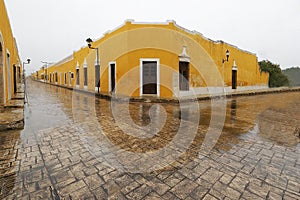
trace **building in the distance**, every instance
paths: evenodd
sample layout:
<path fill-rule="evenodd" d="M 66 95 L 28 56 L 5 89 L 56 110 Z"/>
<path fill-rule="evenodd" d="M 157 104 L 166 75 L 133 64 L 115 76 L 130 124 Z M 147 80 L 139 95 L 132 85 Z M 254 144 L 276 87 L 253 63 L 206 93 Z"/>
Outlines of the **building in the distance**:
<path fill-rule="evenodd" d="M 16 42 L 13 36 L 12 31 L 7 13 L 5 5 L 3 0 L 0 0 L 0 106 L 5 105 L 13 96 L 16 91 L 17 93 L 17 88 L 21 80 L 22 69 L 21 62 L 19 56 L 17 47 Z"/>
<path fill-rule="evenodd" d="M 204 94 L 221 93 L 224 91 L 257 89 L 268 87 L 268 74 L 260 71 L 257 58 L 255 54 L 240 49 L 234 46 L 221 41 L 213 41 L 207 38 L 195 31 L 190 31 L 177 25 L 174 21 L 170 21 L 163 23 L 137 23 L 131 20 L 127 20 L 124 24 L 113 31 L 106 32 L 103 37 L 94 41 L 88 39 L 89 45 L 73 52 L 73 54 L 48 68 L 44 68 L 36 72 L 35 75 L 38 79 L 44 79 L 51 83 L 93 92 L 111 95 L 135 97 L 150 96 L 161 98 L 173 98 L 185 96 Z"/>

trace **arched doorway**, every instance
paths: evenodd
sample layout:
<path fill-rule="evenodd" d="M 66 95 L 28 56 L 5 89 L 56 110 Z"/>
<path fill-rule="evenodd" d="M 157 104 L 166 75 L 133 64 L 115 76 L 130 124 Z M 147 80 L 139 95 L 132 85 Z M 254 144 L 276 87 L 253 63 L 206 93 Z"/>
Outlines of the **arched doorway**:
<path fill-rule="evenodd" d="M 3 45 L 1 35 L 0 33 L 0 105 L 3 105 L 5 103 L 4 99 L 5 95 L 4 84 L 4 80 L 3 76 L 4 78 L 3 69 L 4 64 L 3 51 Z"/>

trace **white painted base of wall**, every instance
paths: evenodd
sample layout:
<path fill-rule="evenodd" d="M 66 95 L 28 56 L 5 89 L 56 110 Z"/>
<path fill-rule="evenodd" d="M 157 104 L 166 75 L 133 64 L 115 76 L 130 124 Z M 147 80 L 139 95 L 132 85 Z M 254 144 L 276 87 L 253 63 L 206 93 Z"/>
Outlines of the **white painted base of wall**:
<path fill-rule="evenodd" d="M 263 89 L 267 89 L 269 87 L 266 85 L 259 85 L 255 86 L 238 86 L 237 89 L 232 89 L 232 87 L 231 86 L 225 87 L 201 87 L 193 88 L 191 87 L 189 91 L 178 91 L 177 87 L 174 91 L 175 93 L 174 97 L 175 96 L 184 97 L 194 96 L 203 95 L 211 94 L 209 95 L 223 94 L 235 92 L 244 91 L 250 91 Z"/>
<path fill-rule="evenodd" d="M 95 87 L 95 92 L 98 92 L 98 87 Z M 99 87 L 99 93 L 101 91 L 101 87 Z"/>

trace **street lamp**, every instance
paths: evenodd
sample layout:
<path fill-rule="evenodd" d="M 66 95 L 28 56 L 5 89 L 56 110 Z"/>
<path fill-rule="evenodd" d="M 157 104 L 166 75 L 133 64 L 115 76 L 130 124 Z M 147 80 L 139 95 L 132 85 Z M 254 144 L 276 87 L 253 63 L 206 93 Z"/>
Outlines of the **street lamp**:
<path fill-rule="evenodd" d="M 26 90 L 26 86 L 25 71 L 25 64 L 29 64 L 31 60 L 30 60 L 28 57 L 27 62 L 23 62 L 23 76 L 24 90 L 25 97 L 24 100 L 24 104 L 27 103 L 28 100 Z"/>
<path fill-rule="evenodd" d="M 46 67 L 45 68 L 45 74 L 46 72 L 45 79 L 45 84 L 48 80 L 47 69 L 48 65 L 53 64 L 52 62 L 41 61 L 41 63 L 44 63 Z"/>
<path fill-rule="evenodd" d="M 31 61 L 28 57 L 27 62 L 23 62 L 23 78 L 25 84 L 25 64 L 30 64 L 30 60 Z"/>
<path fill-rule="evenodd" d="M 89 49 L 93 49 L 96 50 L 96 58 L 95 73 L 95 89 L 97 86 L 97 90 L 99 94 L 100 80 L 100 69 L 99 54 L 99 49 L 95 47 L 92 47 L 92 42 L 94 41 L 90 38 L 89 38 L 87 39 L 86 40 L 86 41 L 88 44 Z"/>
<path fill-rule="evenodd" d="M 225 55 L 226 55 L 226 59 L 223 58 L 222 61 L 222 66 L 223 80 L 223 90 L 225 94 L 225 84 L 224 69 L 224 63 L 229 61 L 229 59 L 230 53 L 228 49 L 227 48 Z"/>

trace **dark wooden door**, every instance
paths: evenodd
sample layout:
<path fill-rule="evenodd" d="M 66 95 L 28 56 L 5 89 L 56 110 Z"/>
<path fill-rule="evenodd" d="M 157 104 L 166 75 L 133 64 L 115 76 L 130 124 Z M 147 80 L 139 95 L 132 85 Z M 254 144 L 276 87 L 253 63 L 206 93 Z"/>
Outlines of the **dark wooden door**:
<path fill-rule="evenodd" d="M 189 90 L 189 63 L 187 62 L 179 62 L 179 84 L 180 90 L 187 91 Z"/>
<path fill-rule="evenodd" d="M 237 70 L 232 70 L 232 89 L 236 89 L 237 87 Z"/>
<path fill-rule="evenodd" d="M 114 92 L 115 88 L 115 79 L 116 81 L 115 72 L 115 64 L 110 64 L 110 68 L 111 70 L 110 71 L 111 75 L 110 73 L 111 81 L 111 92 Z"/>
<path fill-rule="evenodd" d="M 157 94 L 157 62 L 155 61 L 143 61 L 143 94 Z"/>
<path fill-rule="evenodd" d="M 13 82 L 14 86 L 13 84 L 14 88 L 14 93 L 18 92 L 17 91 L 17 77 L 18 79 L 17 74 L 17 68 L 14 64 L 13 69 L 13 78 L 14 78 Z"/>

